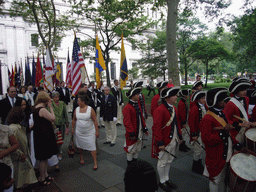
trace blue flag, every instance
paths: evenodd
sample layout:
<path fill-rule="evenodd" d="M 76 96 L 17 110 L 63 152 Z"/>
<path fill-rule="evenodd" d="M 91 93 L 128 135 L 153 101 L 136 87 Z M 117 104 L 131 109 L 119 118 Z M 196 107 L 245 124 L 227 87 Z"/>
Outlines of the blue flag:
<path fill-rule="evenodd" d="M 34 60 L 34 56 L 33 54 L 32 68 L 32 76 L 31 83 L 34 87 L 35 86 L 36 76 L 36 64 Z"/>

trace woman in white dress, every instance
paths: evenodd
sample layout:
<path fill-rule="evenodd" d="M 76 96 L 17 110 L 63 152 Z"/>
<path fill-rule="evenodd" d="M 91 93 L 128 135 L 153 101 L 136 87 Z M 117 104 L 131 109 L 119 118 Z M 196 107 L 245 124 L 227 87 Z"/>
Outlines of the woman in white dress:
<path fill-rule="evenodd" d="M 88 107 L 89 99 L 85 93 L 79 93 L 78 98 L 78 105 L 79 105 L 74 112 L 74 114 L 72 122 L 72 134 L 76 133 L 75 134 L 75 142 L 80 154 L 80 164 L 84 164 L 82 153 L 83 150 L 87 150 L 90 151 L 94 161 L 94 165 L 93 169 L 97 171 L 97 163 L 96 142 L 96 137 L 98 138 L 99 136 L 97 118 L 94 110 L 89 105 Z M 75 126 L 76 126 L 76 130 L 74 131 Z"/>

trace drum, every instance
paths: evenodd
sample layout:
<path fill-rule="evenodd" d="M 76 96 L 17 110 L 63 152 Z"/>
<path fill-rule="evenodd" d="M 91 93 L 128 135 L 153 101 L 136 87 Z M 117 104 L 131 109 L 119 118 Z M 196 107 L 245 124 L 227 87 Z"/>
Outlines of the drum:
<path fill-rule="evenodd" d="M 230 163 L 230 167 L 229 180 L 228 184 L 230 188 L 233 192 L 253 192 L 256 188 L 256 156 L 253 154 L 239 153 L 235 153 L 231 158 Z"/>
<path fill-rule="evenodd" d="M 253 152 L 256 153 L 256 128 L 252 128 L 248 130 L 245 132 L 245 134 L 246 148 L 247 148 Z"/>

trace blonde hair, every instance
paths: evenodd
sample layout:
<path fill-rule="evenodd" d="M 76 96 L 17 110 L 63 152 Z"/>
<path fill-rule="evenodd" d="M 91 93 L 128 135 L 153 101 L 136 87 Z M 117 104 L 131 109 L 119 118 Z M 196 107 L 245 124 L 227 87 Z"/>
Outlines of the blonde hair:
<path fill-rule="evenodd" d="M 35 104 L 44 103 L 46 103 L 50 101 L 51 99 L 49 95 L 46 91 L 40 91 L 37 96 L 36 99 Z"/>

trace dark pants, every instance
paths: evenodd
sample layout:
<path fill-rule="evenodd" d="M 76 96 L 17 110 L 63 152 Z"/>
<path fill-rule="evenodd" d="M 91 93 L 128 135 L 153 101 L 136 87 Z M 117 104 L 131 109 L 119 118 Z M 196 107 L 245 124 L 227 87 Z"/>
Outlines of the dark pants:
<path fill-rule="evenodd" d="M 153 88 L 154 89 L 150 88 L 148 93 L 148 97 L 150 95 L 151 91 L 154 93 L 154 97 L 155 95 L 155 89 Z"/>

